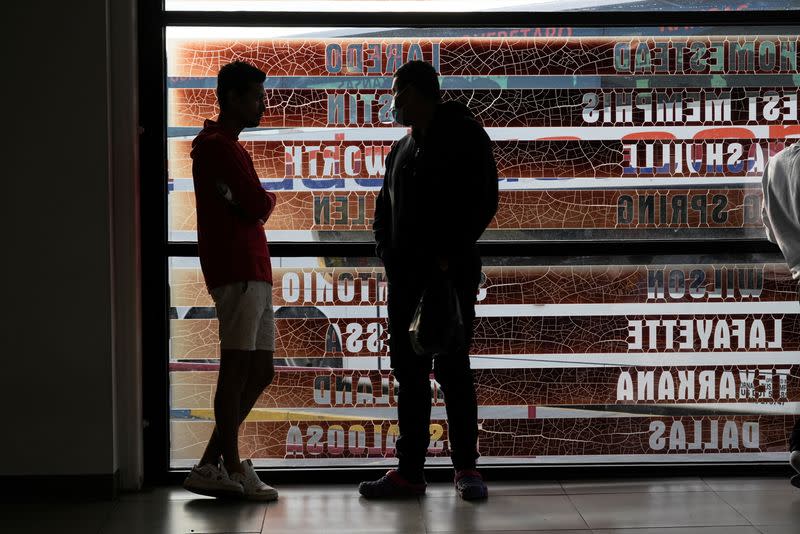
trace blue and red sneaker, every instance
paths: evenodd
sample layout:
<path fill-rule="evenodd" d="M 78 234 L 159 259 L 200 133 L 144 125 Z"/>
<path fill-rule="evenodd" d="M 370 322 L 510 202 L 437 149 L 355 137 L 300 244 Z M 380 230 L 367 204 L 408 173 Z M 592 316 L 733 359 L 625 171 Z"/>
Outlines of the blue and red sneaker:
<path fill-rule="evenodd" d="M 359 488 L 359 493 L 364 497 L 370 499 L 384 499 L 416 497 L 425 494 L 426 486 L 426 482 L 414 483 L 407 480 L 395 469 L 388 471 L 384 476 L 375 481 L 365 481 L 360 483 Z"/>
<path fill-rule="evenodd" d="M 488 498 L 488 489 L 482 478 L 481 474 L 477 470 L 471 469 L 457 471 L 455 477 L 455 486 L 458 493 L 463 500 L 479 500 Z"/>

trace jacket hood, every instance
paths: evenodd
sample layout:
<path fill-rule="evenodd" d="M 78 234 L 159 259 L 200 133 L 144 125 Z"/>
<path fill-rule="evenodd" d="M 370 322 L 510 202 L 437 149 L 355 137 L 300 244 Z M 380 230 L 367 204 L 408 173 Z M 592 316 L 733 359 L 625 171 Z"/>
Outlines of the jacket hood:
<path fill-rule="evenodd" d="M 204 121 L 203 128 L 193 140 L 191 145 L 192 147 L 192 156 L 197 149 L 210 139 L 223 137 L 235 141 L 238 137 L 214 120 L 208 119 Z"/>
<path fill-rule="evenodd" d="M 448 131 L 460 131 L 465 129 L 469 130 L 473 127 L 480 127 L 479 123 L 470 109 L 464 103 L 453 101 L 448 101 L 437 105 L 433 121 L 433 128 Z"/>
<path fill-rule="evenodd" d="M 455 119 L 470 119 L 475 120 L 475 117 L 471 110 L 463 103 L 455 101 L 447 101 L 437 105 L 436 110 L 436 120 L 447 120 L 452 121 Z"/>

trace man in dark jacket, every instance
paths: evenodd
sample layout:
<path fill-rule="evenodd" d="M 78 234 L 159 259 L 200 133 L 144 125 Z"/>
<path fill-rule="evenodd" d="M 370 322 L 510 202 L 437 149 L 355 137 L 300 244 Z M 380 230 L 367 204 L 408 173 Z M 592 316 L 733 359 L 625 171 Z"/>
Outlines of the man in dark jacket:
<path fill-rule="evenodd" d="M 384 184 L 376 200 L 374 226 L 377 254 L 383 261 L 388 281 L 388 306 L 391 364 L 400 386 L 398 398 L 399 437 L 395 446 L 400 466 L 377 481 L 363 482 L 359 488 L 361 495 L 371 498 L 387 498 L 423 494 L 425 489 L 423 469 L 430 438 L 431 391 L 430 372 L 432 367 L 446 399 L 450 453 L 456 471 L 455 482 L 457 491 L 465 499 L 485 498 L 489 492 L 476 468 L 477 452 L 477 402 L 468 349 L 455 353 L 419 356 L 412 350 L 408 329 L 417 304 L 426 286 L 450 276 L 458 294 L 467 337 L 464 346 L 468 347 L 472 337 L 476 297 L 481 275 L 481 261 L 476 243 L 496 213 L 498 198 L 497 172 L 489 137 L 465 105 L 454 102 L 442 103 L 436 71 L 429 63 L 412 61 L 399 68 L 393 79 L 393 113 L 395 122 L 412 128 L 412 132 L 396 142 L 387 158 Z"/>

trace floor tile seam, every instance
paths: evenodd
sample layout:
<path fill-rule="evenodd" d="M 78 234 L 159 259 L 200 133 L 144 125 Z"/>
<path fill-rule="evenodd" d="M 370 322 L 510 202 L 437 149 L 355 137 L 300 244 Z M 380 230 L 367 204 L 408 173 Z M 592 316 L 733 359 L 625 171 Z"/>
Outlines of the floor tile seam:
<path fill-rule="evenodd" d="M 721 492 L 714 491 L 715 495 L 723 502 L 732 509 L 739 515 L 747 521 L 750 526 L 752 526 L 761 532 L 761 530 L 753 523 L 740 511 L 730 503 L 721 495 L 719 493 Z"/>
<path fill-rule="evenodd" d="M 698 481 L 702 483 L 705 489 L 699 490 L 688 490 L 672 491 L 668 490 L 664 491 L 605 491 L 601 492 L 589 491 L 583 493 L 573 490 L 572 492 L 568 491 L 561 481 L 559 482 L 565 494 L 576 495 L 586 495 L 619 494 L 627 494 L 638 493 L 642 494 L 651 493 L 659 494 L 678 493 L 698 493 L 711 491 L 714 492 L 713 488 L 701 477 L 697 477 Z M 626 479 L 619 479 L 623 483 L 630 482 Z M 668 478 L 662 480 L 669 480 Z"/>
<path fill-rule="evenodd" d="M 579 515 L 579 516 L 586 526 L 587 529 L 591 531 L 593 530 L 586 519 L 583 515 L 576 503 L 572 500 L 572 496 L 569 494 L 565 493 L 565 495 L 568 500 L 573 507 Z"/>
<path fill-rule="evenodd" d="M 712 491 L 710 492 L 716 493 L 716 490 L 710 485 L 706 479 L 706 477 L 700 476 L 698 478 L 703 484 L 707 489 L 707 491 Z"/>
<path fill-rule="evenodd" d="M 706 479 L 708 477 L 700 477 L 706 485 L 708 485 L 711 490 L 716 493 L 723 492 L 777 492 L 783 490 L 777 489 L 766 489 L 764 488 L 747 490 L 745 489 L 722 489 L 718 490 L 713 487 Z M 762 477 L 762 478 L 767 478 L 771 480 L 775 480 L 782 479 L 781 477 Z M 752 480 L 761 480 L 758 478 L 753 478 Z M 718 479 L 725 477 L 714 477 Z M 788 480 L 786 484 L 790 484 Z"/>
<path fill-rule="evenodd" d="M 710 488 L 712 492 L 718 496 L 718 490 L 716 489 L 708 482 L 707 477 L 703 476 L 701 478 L 706 485 Z"/>
<path fill-rule="evenodd" d="M 711 490 L 684 490 L 678 491 L 674 490 L 668 491 L 638 491 L 623 490 L 619 491 L 605 491 L 599 492 L 595 491 L 579 492 L 565 493 L 568 495 L 582 496 L 589 495 L 666 495 L 692 494 L 709 493 Z"/>
<path fill-rule="evenodd" d="M 740 515 L 746 519 L 752 527 L 762 533 L 764 532 L 757 524 L 751 521 L 741 512 L 737 508 L 727 501 L 725 499 L 722 495 L 717 495 L 723 502 L 735 510 Z M 780 527 L 788 525 L 791 525 L 791 523 L 777 523 L 763 524 L 763 523 L 759 526 L 764 527 Z M 752 495 L 754 493 L 759 493 L 758 491 L 752 491 L 741 490 L 737 491 L 724 491 L 720 493 L 747 493 Z M 781 493 L 774 491 L 761 491 L 760 493 L 774 493 L 777 495 L 782 495 Z"/>
<path fill-rule="evenodd" d="M 274 501 L 269 501 L 265 503 L 264 512 L 262 518 L 261 525 L 259 533 L 263 533 L 265 527 L 266 521 L 266 517 L 272 507 L 277 503 L 281 496 L 278 496 L 278 499 L 272 500 Z"/>
<path fill-rule="evenodd" d="M 671 530 L 686 529 L 693 529 L 724 528 L 731 529 L 729 528 L 750 527 L 756 530 L 760 534 L 764 533 L 757 527 L 750 525 L 704 525 L 700 526 L 672 526 L 650 527 L 632 527 L 610 528 L 591 529 L 591 533 L 596 534 L 599 532 L 612 530 L 615 531 L 621 531 L 625 534 L 629 533 L 634 534 L 638 531 L 650 530 L 654 529 L 663 530 L 667 532 Z"/>
<path fill-rule="evenodd" d="M 425 519 L 424 508 L 422 502 L 423 495 L 416 497 L 416 501 L 418 505 L 418 509 L 423 530 L 423 534 L 428 534 L 428 527 L 427 523 Z"/>
<path fill-rule="evenodd" d="M 670 526 L 657 526 L 635 527 L 622 527 L 623 530 L 631 530 L 632 532 L 637 529 L 660 528 L 666 529 L 669 528 L 690 528 L 729 527 L 748 526 L 760 530 L 746 516 L 715 492 L 712 492 L 719 500 L 723 504 L 732 510 L 740 518 L 745 522 L 733 525 L 717 524 L 686 525 Z M 582 494 L 574 496 L 597 495 L 668 495 L 700 493 L 703 492 L 662 492 L 654 493 L 628 492 L 627 493 L 605 494 Z M 596 530 L 608 530 L 606 529 L 593 529 Z M 572 495 L 567 496 L 572 497 Z"/>

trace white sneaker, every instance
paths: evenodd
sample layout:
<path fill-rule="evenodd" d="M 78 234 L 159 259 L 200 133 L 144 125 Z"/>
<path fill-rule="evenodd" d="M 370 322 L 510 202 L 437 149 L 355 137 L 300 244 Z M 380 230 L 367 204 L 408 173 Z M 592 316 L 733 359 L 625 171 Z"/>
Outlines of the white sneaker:
<path fill-rule="evenodd" d="M 224 470 L 213 464 L 207 463 L 202 465 L 195 465 L 192 469 L 190 473 L 184 481 L 183 486 L 186 490 L 202 495 L 217 497 L 241 497 L 245 494 L 242 484 L 232 480 Z"/>
<path fill-rule="evenodd" d="M 278 491 L 266 484 L 260 479 L 253 466 L 252 461 L 248 459 L 242 462 L 242 466 L 246 474 L 236 473 L 231 474 L 231 480 L 242 484 L 244 492 L 244 496 L 246 499 L 262 501 L 273 501 L 278 499 Z"/>

